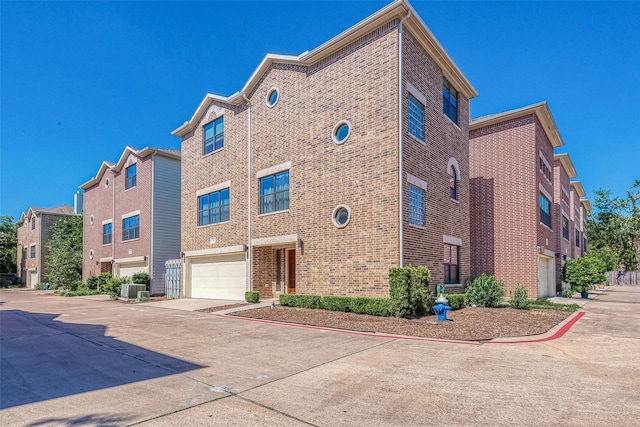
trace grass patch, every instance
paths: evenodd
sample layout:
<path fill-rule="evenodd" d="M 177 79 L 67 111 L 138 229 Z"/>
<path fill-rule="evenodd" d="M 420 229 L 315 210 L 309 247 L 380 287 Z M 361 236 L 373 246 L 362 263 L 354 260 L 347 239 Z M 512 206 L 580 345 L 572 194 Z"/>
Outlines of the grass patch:
<path fill-rule="evenodd" d="M 579 305 L 575 304 L 569 304 L 555 303 L 543 298 L 539 298 L 534 300 L 530 300 L 529 308 L 531 309 L 535 308 L 536 309 L 551 309 L 560 311 L 573 312 L 577 311 L 579 309 Z"/>

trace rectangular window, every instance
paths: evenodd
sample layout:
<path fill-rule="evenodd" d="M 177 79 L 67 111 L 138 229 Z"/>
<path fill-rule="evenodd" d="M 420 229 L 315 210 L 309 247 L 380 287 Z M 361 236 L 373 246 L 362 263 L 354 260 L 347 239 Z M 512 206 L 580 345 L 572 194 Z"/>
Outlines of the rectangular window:
<path fill-rule="evenodd" d="M 424 106 L 417 100 L 412 96 L 408 96 L 408 127 L 409 133 L 421 141 L 424 141 Z"/>
<path fill-rule="evenodd" d="M 30 248 L 30 258 L 32 258 L 32 259 L 36 257 L 36 247 L 35 245 L 31 245 Z"/>
<path fill-rule="evenodd" d="M 444 284 L 460 284 L 459 271 L 459 263 L 460 247 L 456 245 L 444 244 Z"/>
<path fill-rule="evenodd" d="M 562 216 L 562 235 L 564 239 L 569 240 L 569 219 L 563 215 Z"/>
<path fill-rule="evenodd" d="M 35 217 L 31 219 L 31 229 L 33 230 L 35 229 L 36 221 Z"/>
<path fill-rule="evenodd" d="M 285 171 L 277 174 L 268 176 L 260 179 L 260 214 L 275 212 L 289 209 L 289 171 Z"/>
<path fill-rule="evenodd" d="M 552 175 L 550 166 L 546 160 L 541 155 L 539 158 L 539 169 L 542 174 L 551 182 L 552 180 Z"/>
<path fill-rule="evenodd" d="M 125 241 L 139 238 L 139 215 L 136 215 L 123 219 L 123 241 Z"/>
<path fill-rule="evenodd" d="M 198 222 L 199 226 L 229 221 L 230 213 L 229 207 L 230 201 L 230 190 L 228 188 L 222 190 L 203 195 L 198 198 L 199 211 Z"/>
<path fill-rule="evenodd" d="M 575 232 L 575 245 L 576 247 L 580 247 L 581 235 L 580 231 L 576 227 Z"/>
<path fill-rule="evenodd" d="M 587 251 L 587 239 L 585 235 L 583 233 L 583 248 L 582 246 L 583 253 L 586 253 Z"/>
<path fill-rule="evenodd" d="M 112 242 L 112 223 L 108 223 L 103 225 L 103 245 L 111 244 Z"/>
<path fill-rule="evenodd" d="M 421 226 L 425 226 L 425 218 L 424 211 L 425 213 L 424 198 L 424 190 L 410 184 L 409 187 L 409 223 L 415 225 Z"/>
<path fill-rule="evenodd" d="M 457 108 L 458 92 L 451 84 L 446 78 L 443 78 L 443 113 L 448 117 L 455 123 L 458 124 L 458 112 Z"/>
<path fill-rule="evenodd" d="M 223 148 L 224 144 L 224 118 L 223 116 L 210 123 L 204 126 L 204 131 L 203 154 L 205 155 Z"/>
<path fill-rule="evenodd" d="M 136 186 L 137 184 L 137 164 L 134 164 L 126 168 L 126 174 L 125 189 L 128 189 Z"/>
<path fill-rule="evenodd" d="M 540 222 L 544 224 L 550 228 L 552 228 L 551 223 L 551 209 L 550 211 L 551 204 L 548 198 L 541 193 L 540 194 Z"/>

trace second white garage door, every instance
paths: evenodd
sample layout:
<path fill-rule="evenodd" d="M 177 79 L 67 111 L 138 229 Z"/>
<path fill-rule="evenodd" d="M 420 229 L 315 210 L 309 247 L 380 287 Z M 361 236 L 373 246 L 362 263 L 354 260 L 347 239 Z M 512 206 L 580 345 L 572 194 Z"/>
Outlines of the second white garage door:
<path fill-rule="evenodd" d="M 117 265 L 118 277 L 127 277 L 131 278 L 135 273 L 143 272 L 147 272 L 147 266 L 146 262 L 135 262 L 133 263 L 120 263 Z"/>
<path fill-rule="evenodd" d="M 246 287 L 246 262 L 244 253 L 238 254 L 220 255 L 216 256 L 192 258 L 190 261 L 191 298 L 198 298 L 240 300 L 244 300 Z"/>

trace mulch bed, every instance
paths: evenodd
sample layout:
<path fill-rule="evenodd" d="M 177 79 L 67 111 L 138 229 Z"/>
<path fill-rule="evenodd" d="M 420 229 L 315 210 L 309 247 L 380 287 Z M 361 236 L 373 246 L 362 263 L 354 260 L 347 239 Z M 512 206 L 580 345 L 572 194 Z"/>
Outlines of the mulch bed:
<path fill-rule="evenodd" d="M 410 336 L 444 339 L 482 341 L 495 338 L 529 336 L 545 333 L 568 317 L 571 313 L 562 311 L 538 309 L 520 310 L 509 308 L 486 308 L 470 307 L 448 312 L 447 322 L 437 322 L 437 317 L 433 315 L 412 319 L 389 317 L 381 317 L 359 314 L 278 306 L 274 308 L 267 307 L 241 311 L 230 314 L 236 316 L 342 329 Z M 224 308 L 215 306 L 215 312 Z"/>
<path fill-rule="evenodd" d="M 216 312 L 224 310 L 230 309 L 247 306 L 248 303 L 235 303 L 237 304 L 232 304 L 201 309 L 194 311 L 201 312 Z"/>

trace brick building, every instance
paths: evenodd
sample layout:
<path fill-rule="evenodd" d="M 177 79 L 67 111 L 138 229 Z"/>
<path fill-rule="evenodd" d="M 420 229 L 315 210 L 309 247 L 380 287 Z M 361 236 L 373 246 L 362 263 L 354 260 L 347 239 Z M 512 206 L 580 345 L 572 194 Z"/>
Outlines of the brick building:
<path fill-rule="evenodd" d="M 580 198 L 586 196 L 579 181 L 570 181 L 578 175 L 568 154 L 554 154 L 554 150 L 564 144 L 546 101 L 514 110 L 473 119 L 470 124 L 471 218 L 471 275 L 477 276 L 483 273 L 492 274 L 505 282 L 507 293 L 519 282 L 527 287 L 530 298 L 556 295 L 556 285 L 561 283 L 561 270 L 564 260 L 584 255 L 580 248 L 586 225 L 581 216 Z"/>
<path fill-rule="evenodd" d="M 180 151 L 152 148 L 136 149 L 127 146 L 117 163 L 103 162 L 96 176 L 79 187 L 84 190 L 84 233 L 83 256 L 83 281 L 92 275 L 98 275 L 102 272 L 110 272 L 117 277 L 129 276 L 138 272 L 147 272 L 151 278 L 150 292 L 155 295 L 164 294 L 164 264 L 166 260 L 180 258 Z"/>
<path fill-rule="evenodd" d="M 432 273 L 432 281 L 457 285 L 470 275 L 468 134 L 469 100 L 478 95 L 408 2 L 396 1 L 311 51 L 298 55 L 267 55 L 241 90 L 230 96 L 207 94 L 190 119 L 172 133 L 182 139 L 182 239 L 184 292 L 186 297 L 242 299 L 247 289 L 258 290 L 263 298 L 283 293 L 385 297 L 389 295 L 388 268 L 408 264 L 428 266 Z"/>
<path fill-rule="evenodd" d="M 17 223 L 17 236 L 18 240 L 17 255 L 17 274 L 26 286 L 33 289 L 38 282 L 46 282 L 48 250 L 46 246 L 51 237 L 53 224 L 62 217 L 76 215 L 73 208 L 67 205 L 64 205 L 52 208 L 42 208 L 32 207 L 27 211 L 22 213 Z"/>

